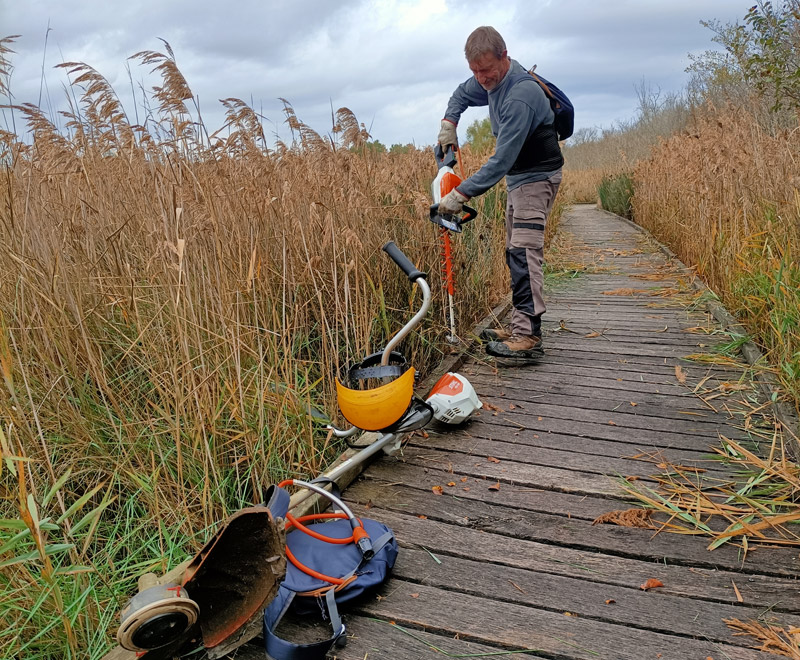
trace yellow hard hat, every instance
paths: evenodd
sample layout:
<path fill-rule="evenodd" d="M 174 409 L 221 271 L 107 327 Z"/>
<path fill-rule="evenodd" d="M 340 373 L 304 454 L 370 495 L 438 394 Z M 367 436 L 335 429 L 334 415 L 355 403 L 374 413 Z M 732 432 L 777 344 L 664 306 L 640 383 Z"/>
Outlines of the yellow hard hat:
<path fill-rule="evenodd" d="M 336 383 L 338 404 L 345 419 L 355 427 L 369 431 L 385 431 L 401 419 L 411 403 L 413 394 L 415 371 L 413 367 L 408 367 L 402 355 L 392 351 L 389 365 L 380 365 L 381 353 L 372 354 L 359 364 L 349 369 L 347 379 L 353 388 L 347 386 L 338 379 Z M 375 387 L 368 387 L 367 382 L 376 379 L 380 382 L 390 377 L 395 379 Z"/>

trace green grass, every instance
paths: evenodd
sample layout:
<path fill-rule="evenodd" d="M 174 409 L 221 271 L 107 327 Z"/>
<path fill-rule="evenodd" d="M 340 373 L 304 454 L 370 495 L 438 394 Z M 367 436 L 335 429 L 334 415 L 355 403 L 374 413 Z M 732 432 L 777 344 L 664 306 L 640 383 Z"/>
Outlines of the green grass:
<path fill-rule="evenodd" d="M 783 385 L 796 402 L 800 399 L 800 266 L 795 263 L 789 263 L 783 258 L 771 267 L 762 260 L 753 260 L 754 266 L 750 272 L 743 273 L 735 279 L 731 299 L 728 303 L 734 312 L 753 332 L 772 363 L 777 366 L 777 375 Z"/>
<path fill-rule="evenodd" d="M 626 173 L 616 175 L 604 176 L 598 188 L 598 194 L 602 208 L 618 215 L 631 219 L 633 215 L 632 210 L 632 200 L 634 192 L 633 185 L 633 180 L 630 174 Z"/>

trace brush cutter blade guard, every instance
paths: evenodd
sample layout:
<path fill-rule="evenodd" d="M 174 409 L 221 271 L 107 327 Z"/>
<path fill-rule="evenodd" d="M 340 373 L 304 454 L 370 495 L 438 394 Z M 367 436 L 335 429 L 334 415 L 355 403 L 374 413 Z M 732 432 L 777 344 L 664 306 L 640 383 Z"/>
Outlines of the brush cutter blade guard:
<path fill-rule="evenodd" d="M 389 429 L 403 417 L 412 401 L 415 378 L 415 371 L 413 367 L 409 367 L 401 354 L 392 351 L 388 365 L 380 365 L 382 353 L 378 353 L 368 356 L 365 360 L 349 369 L 345 384 L 338 378 L 336 384 L 338 405 L 345 419 L 355 427 L 369 431 L 383 431 Z"/>
<path fill-rule="evenodd" d="M 234 514 L 197 555 L 184 573 L 183 583 L 198 603 L 200 610 L 199 622 L 203 643 L 210 659 L 220 658 L 261 632 L 263 610 L 277 594 L 280 583 L 285 575 L 286 563 L 284 552 L 285 536 L 268 508 L 263 506 L 244 509 Z"/>
<path fill-rule="evenodd" d="M 195 651 L 199 645 L 204 646 L 209 660 L 223 657 L 261 632 L 263 612 L 276 595 L 286 572 L 284 512 L 273 514 L 269 505 L 244 509 L 232 515 L 175 579 L 162 580 L 151 574 L 140 578 L 140 590 L 121 613 L 121 624 L 117 637 L 120 646 L 147 660 L 170 660 Z M 104 659 L 121 657 L 112 654 Z M 268 493 L 275 493 L 274 486 Z"/>

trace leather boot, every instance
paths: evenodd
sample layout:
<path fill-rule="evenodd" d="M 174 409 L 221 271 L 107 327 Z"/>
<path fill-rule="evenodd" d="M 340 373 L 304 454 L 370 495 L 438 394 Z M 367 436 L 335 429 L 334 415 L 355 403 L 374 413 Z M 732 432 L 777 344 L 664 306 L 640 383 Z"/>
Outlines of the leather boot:
<path fill-rule="evenodd" d="M 488 341 L 504 341 L 510 339 L 512 336 L 512 331 L 499 327 L 497 328 L 486 328 L 480 335 L 481 339 Z"/>
<path fill-rule="evenodd" d="M 510 338 L 504 341 L 493 341 L 487 344 L 486 350 L 488 354 L 499 357 L 522 358 L 528 359 L 541 357 L 544 353 L 541 338 L 537 336 L 512 335 Z"/>

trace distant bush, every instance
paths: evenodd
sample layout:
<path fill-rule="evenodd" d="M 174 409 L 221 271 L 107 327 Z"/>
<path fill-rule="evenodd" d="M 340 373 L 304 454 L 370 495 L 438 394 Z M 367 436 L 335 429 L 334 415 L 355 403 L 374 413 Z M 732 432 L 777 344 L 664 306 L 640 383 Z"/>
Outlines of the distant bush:
<path fill-rule="evenodd" d="M 632 212 L 633 182 L 631 175 L 627 173 L 621 173 L 621 174 L 606 176 L 602 179 L 598 188 L 598 194 L 602 208 L 618 215 L 631 219 L 633 216 Z"/>

